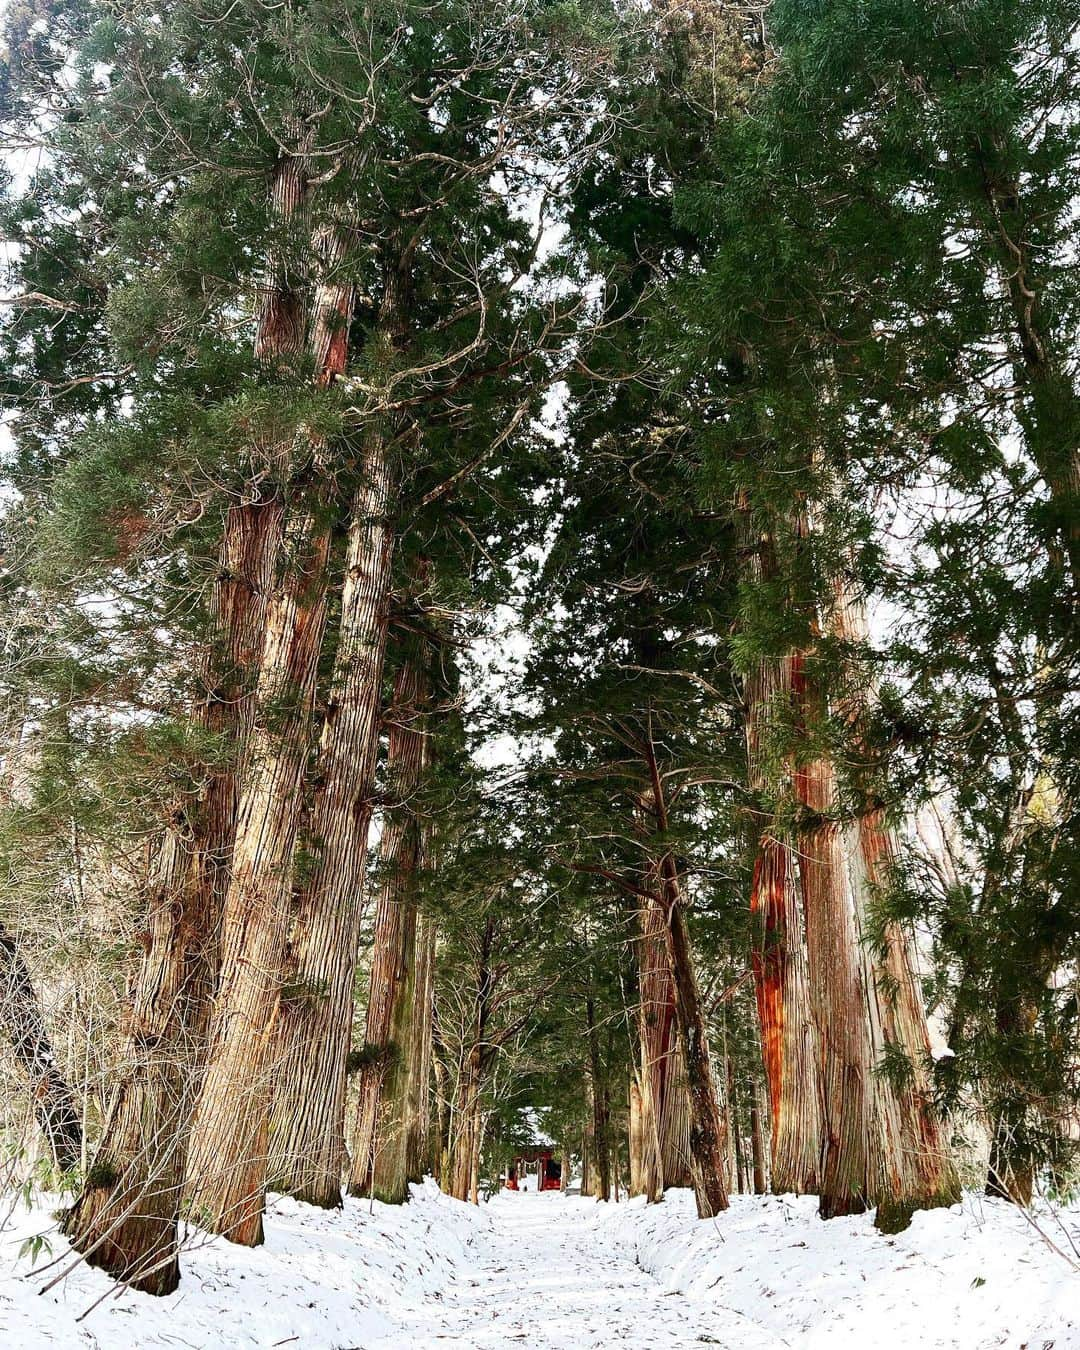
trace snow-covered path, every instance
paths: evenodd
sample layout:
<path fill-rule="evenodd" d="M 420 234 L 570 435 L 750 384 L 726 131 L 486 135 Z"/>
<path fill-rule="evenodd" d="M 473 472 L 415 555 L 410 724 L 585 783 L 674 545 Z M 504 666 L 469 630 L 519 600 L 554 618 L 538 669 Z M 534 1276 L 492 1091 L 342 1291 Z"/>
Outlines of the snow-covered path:
<path fill-rule="evenodd" d="M 57 1197 L 40 1196 L 29 1210 L 13 1196 L 0 1209 L 0 1347 L 16 1350 L 438 1350 L 442 1346 L 482 1350 L 600 1350 L 680 1350 L 712 1344 L 731 1350 L 834 1350 L 841 1345 L 871 1345 L 886 1350 L 1080 1350 L 1080 1207 L 1042 1207 L 1031 1215 L 973 1193 L 952 1209 L 920 1213 L 901 1235 L 878 1234 L 870 1214 L 821 1222 L 814 1197 L 738 1195 L 716 1221 L 698 1221 L 691 1192 L 670 1191 L 662 1204 L 603 1204 L 576 1196 L 501 1193 L 479 1207 L 450 1200 L 428 1179 L 403 1207 L 348 1199 L 341 1211 L 321 1211 L 284 1197 L 271 1196 L 264 1246 L 248 1250 L 191 1229 L 183 1246 L 181 1287 L 163 1300 L 116 1288 L 104 1274 L 81 1263 L 56 1230 Z"/>
<path fill-rule="evenodd" d="M 582 1350 L 613 1345 L 653 1346 L 676 1350 L 716 1343 L 745 1350 L 777 1343 L 771 1338 L 758 1340 L 752 1327 L 742 1327 L 737 1339 L 731 1334 L 734 1315 L 690 1303 L 682 1294 L 664 1291 L 656 1280 L 626 1256 L 618 1255 L 596 1239 L 596 1202 L 553 1193 L 503 1193 L 488 1206 L 493 1225 L 474 1240 L 475 1261 L 442 1294 L 415 1309 L 415 1322 L 393 1339 L 393 1346 L 457 1345 L 492 1350 L 528 1345 L 529 1350 Z"/>

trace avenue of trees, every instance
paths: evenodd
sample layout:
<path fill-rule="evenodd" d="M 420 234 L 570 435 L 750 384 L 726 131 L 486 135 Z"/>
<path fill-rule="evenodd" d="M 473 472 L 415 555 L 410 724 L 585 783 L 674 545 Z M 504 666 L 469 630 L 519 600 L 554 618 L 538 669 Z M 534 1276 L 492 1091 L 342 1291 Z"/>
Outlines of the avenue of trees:
<path fill-rule="evenodd" d="M 1077 605 L 1080 557 L 1080 0 L 175 0 L 11 0 L 0 63 L 0 451 L 3 461 L 0 579 L 0 1183 L 46 1183 L 66 1193 L 63 1229 L 81 1258 L 152 1294 L 178 1286 L 185 1223 L 258 1245 L 268 1191 L 335 1208 L 347 1193 L 401 1204 L 422 1175 L 475 1202 L 541 1126 L 588 1193 L 609 1199 L 691 1185 L 702 1217 L 722 1212 L 733 1189 L 815 1194 L 824 1219 L 871 1209 L 888 1232 L 973 1185 L 1022 1206 L 1080 1183 L 1080 942 Z"/>

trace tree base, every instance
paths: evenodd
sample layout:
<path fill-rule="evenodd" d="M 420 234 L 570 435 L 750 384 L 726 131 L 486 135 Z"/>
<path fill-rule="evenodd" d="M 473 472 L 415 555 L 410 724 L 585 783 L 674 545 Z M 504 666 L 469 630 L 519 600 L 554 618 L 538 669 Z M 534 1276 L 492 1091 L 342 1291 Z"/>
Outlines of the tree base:
<path fill-rule="evenodd" d="M 373 1198 L 381 1203 L 392 1205 L 401 1205 L 407 1203 L 410 1199 L 409 1183 L 407 1178 L 391 1184 L 381 1184 L 376 1180 L 373 1184 L 370 1175 L 361 1181 L 351 1181 L 346 1189 L 349 1195 L 354 1198 L 364 1200 Z"/>
<path fill-rule="evenodd" d="M 875 1227 L 880 1233 L 893 1234 L 906 1230 L 909 1226 L 913 1215 L 916 1211 L 950 1207 L 961 1200 L 959 1182 L 954 1186 L 946 1186 L 935 1192 L 912 1198 L 883 1200 L 878 1203 L 875 1218 Z"/>
<path fill-rule="evenodd" d="M 403 1189 L 395 1188 L 384 1189 L 376 1186 L 373 1193 L 376 1200 L 388 1205 L 405 1205 L 410 1199 L 407 1186 Z"/>
<path fill-rule="evenodd" d="M 180 1282 L 178 1254 L 178 1227 L 175 1209 L 170 1213 L 136 1212 L 120 1218 L 132 1205 L 131 1198 L 117 1197 L 114 1185 L 89 1185 L 61 1221 L 61 1230 L 90 1266 L 100 1269 L 133 1289 L 156 1296 L 165 1296 L 175 1292 Z M 152 1197 L 150 1203 L 136 1208 L 151 1211 Z"/>
<path fill-rule="evenodd" d="M 819 1204 L 818 1211 L 820 1219 L 827 1220 L 834 1218 L 855 1216 L 866 1212 L 869 1207 L 864 1196 L 850 1193 L 832 1196 L 824 1194 L 819 1195 Z"/>
<path fill-rule="evenodd" d="M 265 1238 L 263 1224 L 264 1196 L 261 1191 L 256 1194 L 249 1192 L 236 1196 L 230 1193 L 216 1197 L 212 1205 L 198 1195 L 190 1197 L 184 1211 L 190 1222 L 207 1231 L 212 1232 L 237 1245 L 252 1247 L 263 1245 Z"/>
<path fill-rule="evenodd" d="M 1025 1176 L 1018 1179 L 1014 1176 L 1008 1186 L 994 1177 L 988 1178 L 983 1192 L 989 1197 L 1002 1199 L 1020 1207 L 1030 1207 L 1034 1191 L 1034 1184 L 1032 1176 Z"/>
<path fill-rule="evenodd" d="M 338 1180 L 302 1181 L 279 1177 L 270 1179 L 267 1189 L 292 1198 L 300 1202 L 326 1210 L 338 1210 L 343 1208 L 344 1202 L 342 1186 Z"/>

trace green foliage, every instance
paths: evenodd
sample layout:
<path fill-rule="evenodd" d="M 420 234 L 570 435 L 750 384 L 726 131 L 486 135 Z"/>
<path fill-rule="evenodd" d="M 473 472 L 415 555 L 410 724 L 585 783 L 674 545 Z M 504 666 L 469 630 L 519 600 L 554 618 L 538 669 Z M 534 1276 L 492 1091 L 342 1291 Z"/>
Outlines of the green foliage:
<path fill-rule="evenodd" d="M 281 1002 L 285 1005 L 301 1005 L 321 1001 L 327 997 L 329 990 L 326 981 L 308 981 L 287 980 L 280 986 L 279 995 Z"/>
<path fill-rule="evenodd" d="M 849 769 L 841 788 L 846 812 L 881 801 L 893 819 L 936 804 L 954 832 L 937 851 L 912 846 L 869 915 L 872 943 L 888 921 L 929 923 L 937 948 L 931 992 L 947 1018 L 953 1057 L 938 1065 L 943 1098 L 954 1106 L 961 1096 L 1010 1126 L 1018 1150 L 1058 1164 L 1061 1126 L 1076 1092 L 1074 1064 L 1056 1052 L 1074 1019 L 1073 999 L 1051 974 L 1073 959 L 1078 938 L 1075 749 L 1075 542 L 1075 448 L 1080 421 L 1075 359 L 1080 313 L 1076 272 L 1077 4 L 901 0 L 780 1 L 770 15 L 781 57 L 750 118 L 718 129 L 708 169 L 675 183 L 676 220 L 699 240 L 701 262 L 676 279 L 654 329 L 658 352 L 705 401 L 698 425 L 703 490 L 721 512 L 740 502 L 775 542 L 775 574 L 744 589 L 730 649 L 738 669 L 805 647 L 816 613 L 827 612 L 833 578 L 891 607 L 890 640 L 830 654 L 825 685 L 845 709 L 844 678 L 882 672 L 877 705 L 853 725 L 844 717 L 777 731 L 768 753 L 774 775 L 793 739 L 809 735 Z M 817 537 L 807 545 L 789 525 L 806 511 Z"/>
<path fill-rule="evenodd" d="M 1075 963 L 1079 957 L 1076 613 L 1080 343 L 1077 0 L 775 0 L 766 32 L 731 5 L 629 6 L 590 0 L 470 0 L 258 7 L 213 0 L 157 10 L 10 6 L 0 92 L 0 144 L 44 143 L 47 152 L 0 182 L 0 229 L 5 245 L 0 391 L 5 411 L 1 693 L 16 785 L 0 803 L 4 912 L 79 914 L 85 856 L 106 899 L 131 912 L 163 820 L 179 809 L 195 830 L 205 774 L 241 756 L 201 715 L 224 665 L 215 599 L 223 521 L 238 502 L 279 501 L 289 524 L 312 510 L 331 533 L 330 633 L 344 586 L 344 541 L 368 435 L 390 444 L 396 537 L 387 687 L 404 656 L 422 660 L 433 685 L 432 771 L 409 805 L 435 841 L 417 893 L 438 934 L 439 1052 L 452 1078 L 478 1053 L 491 1170 L 534 1128 L 576 1144 L 600 1075 L 617 1105 L 633 1054 L 636 916 L 670 864 L 687 911 L 716 1036 L 744 1082 L 758 1067 L 747 993 L 749 856 L 763 819 L 780 835 L 873 816 L 891 829 L 933 809 L 946 823 L 929 846 L 911 835 L 861 920 L 876 955 L 892 926 L 921 926 L 933 951 L 927 989 L 955 1053 L 935 1069 L 942 1107 L 971 1106 L 1005 1128 L 1013 1151 L 1068 1176 L 1072 1147 L 1063 1124 L 1077 1101 Z M 340 378 L 328 388 L 310 358 L 267 338 L 267 296 L 294 303 L 302 330 L 325 284 L 346 281 L 354 298 Z M 745 691 L 756 672 L 798 657 L 806 694 L 771 707 L 747 772 Z M 511 610 L 529 647 L 483 689 L 468 651 Z M 814 814 L 797 800 L 796 773 L 822 757 L 838 769 L 836 802 Z M 329 717 L 333 639 L 324 644 L 310 744 Z M 282 211 L 272 188 L 283 165 L 302 166 L 300 201 Z M 513 773 L 478 768 L 485 742 L 517 744 Z M 287 688 L 259 709 L 272 730 L 307 692 Z M 586 1063 L 581 1027 L 591 1008 L 604 1069 Z M 71 925 L 110 967 L 125 946 Z M 300 840 L 292 881 L 308 878 L 320 841 Z M 914 1066 L 890 1052 L 877 1071 L 901 1086 Z M 322 998 L 323 989 L 285 983 L 285 1002 Z M 374 806 L 393 809 L 396 785 L 380 774 Z M 277 576 L 304 564 L 282 537 Z"/>
<path fill-rule="evenodd" d="M 47 1234 L 33 1234 L 25 1239 L 20 1246 L 18 1254 L 19 1260 L 29 1257 L 31 1266 L 36 1265 L 37 1261 L 43 1254 L 47 1257 L 52 1257 L 52 1247 Z"/>
<path fill-rule="evenodd" d="M 117 1184 L 120 1174 L 115 1164 L 107 1159 L 97 1158 L 87 1171 L 86 1180 L 88 1186 L 100 1189 L 111 1189 Z"/>
<path fill-rule="evenodd" d="M 367 1042 L 349 1052 L 348 1072 L 353 1075 L 369 1065 L 386 1071 L 400 1058 L 400 1047 L 390 1040 L 380 1043 Z"/>

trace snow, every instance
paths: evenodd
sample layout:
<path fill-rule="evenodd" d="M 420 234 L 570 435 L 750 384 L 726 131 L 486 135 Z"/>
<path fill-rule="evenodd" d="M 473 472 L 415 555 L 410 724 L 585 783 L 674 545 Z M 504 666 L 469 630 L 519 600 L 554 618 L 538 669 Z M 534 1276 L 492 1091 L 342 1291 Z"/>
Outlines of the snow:
<path fill-rule="evenodd" d="M 449 1200 L 427 1181 L 403 1208 L 350 1200 L 342 1211 L 328 1213 L 275 1196 L 267 1217 L 265 1246 L 249 1251 L 192 1231 L 183 1258 L 184 1277 L 177 1293 L 164 1300 L 113 1289 L 105 1276 L 80 1264 L 50 1291 L 44 1289 L 74 1259 L 64 1240 L 51 1231 L 51 1256 L 18 1255 L 25 1238 L 53 1228 L 47 1196 L 32 1209 L 0 1214 L 0 1344 L 20 1350 L 148 1350 L 159 1347 L 297 1347 L 301 1350 L 426 1350 L 446 1345 L 481 1350 L 589 1350 L 618 1345 L 634 1350 L 677 1350 L 715 1343 L 733 1350 L 806 1350 L 849 1345 L 926 1350 L 1080 1350 L 1080 1275 L 1071 1242 L 1080 1247 L 1080 1210 L 1044 1211 L 1031 1219 L 1005 1203 L 972 1196 L 951 1210 L 918 1214 L 907 1232 L 887 1237 L 874 1231 L 871 1216 L 820 1222 L 813 1198 L 734 1196 L 731 1209 L 715 1220 L 698 1221 L 689 1192 L 670 1192 L 662 1205 L 611 1204 L 555 1193 L 501 1194 L 479 1208 Z M 1073 1261 L 1054 1251 L 1039 1229 Z"/>
<path fill-rule="evenodd" d="M 1029 1217 L 1006 1202 L 972 1194 L 951 1209 L 919 1212 L 905 1232 L 887 1237 L 874 1230 L 871 1214 L 823 1222 L 817 1217 L 815 1197 L 732 1197 L 730 1210 L 715 1221 L 697 1221 L 691 1192 L 669 1192 L 661 1206 L 630 1202 L 631 1216 L 606 1214 L 600 1231 L 607 1246 L 639 1264 L 669 1292 L 714 1309 L 724 1318 L 720 1341 L 735 1346 L 797 1347 L 801 1350 L 853 1345 L 922 1350 L 1065 1350 L 1080 1346 L 1080 1210 L 1046 1212 Z M 1042 1234 L 1068 1255 L 1056 1254 Z"/>
<path fill-rule="evenodd" d="M 437 1305 L 442 1290 L 473 1261 L 470 1245 L 492 1225 L 486 1212 L 443 1197 L 432 1182 L 416 1188 L 414 1203 L 399 1207 L 348 1199 L 342 1211 L 325 1211 L 282 1197 L 271 1197 L 264 1246 L 247 1250 L 193 1229 L 182 1255 L 182 1279 L 177 1293 L 162 1299 L 125 1290 L 86 1313 L 113 1285 L 105 1275 L 80 1263 L 69 1277 L 47 1292 L 42 1289 L 61 1271 L 55 1258 L 73 1256 L 66 1241 L 56 1234 L 47 1197 L 31 1213 L 15 1211 L 0 1234 L 0 1344 L 23 1350 L 88 1347 L 92 1350 L 149 1350 L 149 1346 L 213 1348 L 295 1346 L 298 1350 L 408 1345 L 399 1338 L 402 1308 Z M 26 1237 L 48 1230 L 53 1255 L 38 1258 L 36 1273 L 18 1253 Z"/>

